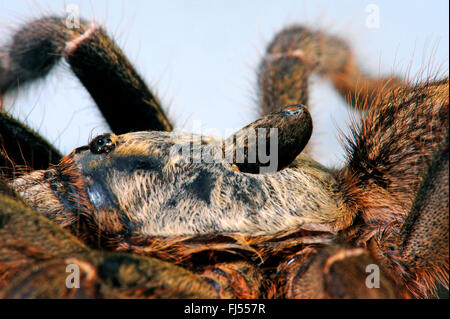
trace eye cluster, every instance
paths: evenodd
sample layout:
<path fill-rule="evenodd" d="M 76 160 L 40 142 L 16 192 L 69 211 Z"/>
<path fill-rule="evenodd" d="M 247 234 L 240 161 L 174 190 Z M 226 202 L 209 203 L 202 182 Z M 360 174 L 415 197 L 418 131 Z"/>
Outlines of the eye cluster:
<path fill-rule="evenodd" d="M 114 149 L 116 144 L 117 139 L 115 135 L 110 133 L 105 133 L 94 138 L 89 145 L 89 148 L 92 153 L 97 154 L 108 153 Z"/>

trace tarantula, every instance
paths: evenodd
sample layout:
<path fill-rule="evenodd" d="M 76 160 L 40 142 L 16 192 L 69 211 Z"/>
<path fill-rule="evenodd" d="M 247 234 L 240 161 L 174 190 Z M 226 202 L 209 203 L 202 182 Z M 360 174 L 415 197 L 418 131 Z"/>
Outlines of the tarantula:
<path fill-rule="evenodd" d="M 53 16 L 35 20 L 24 25 L 0 51 L 0 92 L 5 93 L 44 77 L 62 57 L 93 98 L 113 132 L 102 134 L 64 157 L 40 136 L 4 112 L 0 113 L 0 130 L 2 177 L 0 188 L 0 297 L 217 298 L 381 298 L 434 297 L 439 284 L 448 288 L 449 235 L 448 182 L 448 77 L 435 76 L 420 84 L 410 83 L 397 76 L 374 77 L 360 70 L 348 44 L 340 38 L 299 26 L 284 29 L 270 43 L 258 71 L 258 92 L 261 118 L 226 139 L 172 132 L 172 126 L 158 100 L 105 30 L 97 24 L 82 21 L 79 28 L 67 28 L 64 18 Z M 313 73 L 328 78 L 348 104 L 361 112 L 362 118 L 347 138 L 347 163 L 342 169 L 326 168 L 308 156 L 312 122 L 308 109 L 308 81 Z M 66 266 L 74 263 L 81 269 L 80 288 L 66 287 Z M 368 269 L 376 269 L 377 280 L 368 283 Z"/>

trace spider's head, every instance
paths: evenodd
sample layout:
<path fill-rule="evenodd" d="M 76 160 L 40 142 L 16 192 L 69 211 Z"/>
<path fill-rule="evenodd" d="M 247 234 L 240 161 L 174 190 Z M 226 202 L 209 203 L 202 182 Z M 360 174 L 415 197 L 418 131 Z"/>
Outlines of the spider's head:
<path fill-rule="evenodd" d="M 104 134 L 97 137 L 88 145 L 75 149 L 60 165 L 65 173 L 55 181 L 65 185 L 57 196 L 68 211 L 76 208 L 104 233 L 116 234 L 161 236 L 204 235 L 222 233 L 244 233 L 254 235 L 280 232 L 301 226 L 306 229 L 336 231 L 345 217 L 339 209 L 339 200 L 334 179 L 328 170 L 304 155 L 299 155 L 309 139 L 312 128 L 311 118 L 307 110 L 300 106 L 289 106 L 266 116 L 242 129 L 225 140 L 192 134 L 180 134 L 173 132 L 143 131 L 120 135 Z M 80 208 L 74 207 L 80 202 L 85 204 Z"/>
<path fill-rule="evenodd" d="M 196 235 L 233 232 L 240 233 L 272 233 L 301 225 L 310 229 L 329 230 L 329 223 L 340 219 L 333 179 L 329 171 L 306 156 L 298 156 L 310 137 L 312 128 L 311 118 L 306 108 L 299 106 L 290 106 L 268 115 L 237 132 L 225 140 L 193 134 L 181 134 L 174 132 L 134 132 L 121 135 L 105 134 L 96 137 L 89 145 L 76 149 L 72 154 L 72 158 L 84 181 L 87 196 L 93 207 L 95 223 L 103 225 L 103 230 L 114 232 L 120 229 L 129 233 L 162 236 Z"/>
<path fill-rule="evenodd" d="M 172 232 L 186 232 L 186 230 L 171 230 L 176 223 L 187 226 L 189 219 L 195 218 L 196 211 L 204 211 L 213 206 L 217 206 L 218 194 L 224 179 L 228 179 L 240 174 L 234 164 L 228 163 L 222 156 L 207 159 L 205 153 L 212 150 L 222 154 L 222 144 L 220 139 L 192 134 L 181 135 L 167 132 L 145 131 L 120 135 L 104 134 L 97 137 L 88 145 L 77 149 L 72 153 L 72 158 L 84 181 L 86 193 L 93 208 L 96 221 L 117 219 L 117 222 L 108 222 L 104 225 L 125 224 L 128 232 L 144 232 L 150 234 L 168 235 Z M 186 210 L 192 210 L 191 217 Z M 198 231 L 193 229 L 187 232 Z"/>

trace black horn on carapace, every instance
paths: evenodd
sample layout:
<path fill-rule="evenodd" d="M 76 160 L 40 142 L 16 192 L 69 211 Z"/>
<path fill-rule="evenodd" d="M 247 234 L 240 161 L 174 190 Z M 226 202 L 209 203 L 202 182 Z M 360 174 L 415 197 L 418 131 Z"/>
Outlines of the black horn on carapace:
<path fill-rule="evenodd" d="M 287 166 L 297 157 L 307 144 L 311 136 L 313 127 L 311 117 L 306 107 L 299 105 L 291 105 L 274 112 L 268 114 L 240 130 L 225 140 L 223 150 L 226 158 L 238 167 L 239 171 L 250 173 L 260 173 L 262 168 L 266 168 L 266 172 L 270 172 L 270 167 L 273 167 L 275 171 L 281 170 Z M 274 160 L 276 163 L 269 163 Z"/>

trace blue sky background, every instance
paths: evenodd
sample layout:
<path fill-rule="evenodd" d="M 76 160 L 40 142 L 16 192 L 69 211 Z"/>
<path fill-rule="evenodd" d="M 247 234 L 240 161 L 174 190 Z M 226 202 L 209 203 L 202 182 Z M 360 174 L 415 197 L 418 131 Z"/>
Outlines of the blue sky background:
<path fill-rule="evenodd" d="M 200 121 L 202 128 L 217 128 L 222 135 L 228 129 L 241 127 L 256 119 L 255 90 L 255 72 L 265 47 L 275 33 L 285 26 L 298 23 L 328 30 L 349 40 L 353 47 L 360 63 L 365 69 L 375 73 L 388 73 L 392 70 L 403 72 L 409 69 L 412 75 L 417 74 L 430 61 L 448 75 L 449 19 L 448 1 L 377 1 L 326 1 L 275 0 L 180 1 L 50 1 L 0 0 L 0 42 L 5 41 L 9 31 L 27 18 L 41 16 L 48 13 L 64 14 L 66 4 L 77 4 L 83 17 L 99 21 L 112 33 L 127 55 L 169 109 L 169 114 L 179 128 L 191 132 L 194 121 Z M 89 96 L 63 64 L 55 70 L 44 84 L 35 85 L 21 95 L 7 96 L 4 107 L 39 131 L 65 153 L 88 142 L 89 138 L 108 130 Z M 338 139 L 338 129 L 345 132 L 350 112 L 325 80 L 315 79 L 311 99 L 314 128 L 315 158 L 326 165 L 340 165 L 343 160 L 342 148 Z M 368 4 L 376 4 L 380 10 L 380 29 L 370 29 L 365 26 L 368 14 L 365 10 Z"/>

